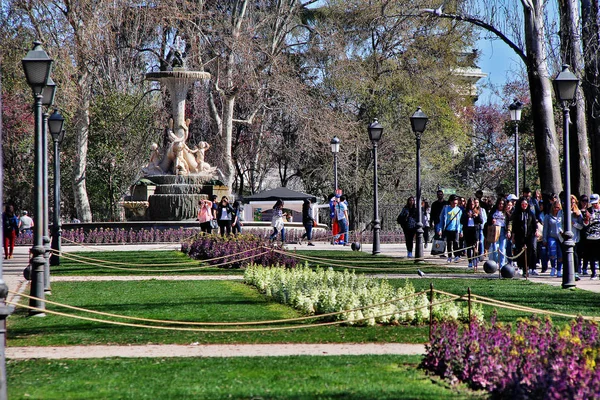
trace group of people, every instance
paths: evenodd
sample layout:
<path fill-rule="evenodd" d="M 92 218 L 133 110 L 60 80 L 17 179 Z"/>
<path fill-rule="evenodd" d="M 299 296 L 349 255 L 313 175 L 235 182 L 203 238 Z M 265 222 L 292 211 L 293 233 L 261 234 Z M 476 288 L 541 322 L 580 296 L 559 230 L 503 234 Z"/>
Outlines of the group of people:
<path fill-rule="evenodd" d="M 236 201 L 231 205 L 227 196 L 223 196 L 217 203 L 218 196 L 213 195 L 210 200 L 204 199 L 200 200 L 198 204 L 199 208 L 197 214 L 197 218 L 200 223 L 200 228 L 202 232 L 207 233 L 219 232 L 222 236 L 241 233 L 243 224 L 241 217 L 241 201 Z"/>
<path fill-rule="evenodd" d="M 424 200 L 421 205 L 425 247 L 429 242 L 429 231 L 435 231 L 434 239 L 445 241 L 448 262 L 458 262 L 466 255 L 469 267 L 475 267 L 486 255 L 501 267 L 507 264 L 517 267 L 517 271 L 537 276 L 539 267 L 543 273 L 550 269 L 550 276 L 562 277 L 564 242 L 568 239 L 565 234 L 565 198 L 552 194 L 543 199 L 539 190 L 532 194 L 530 188 L 525 188 L 520 198 L 512 194 L 499 196 L 493 206 L 480 190 L 475 196 L 467 199 L 453 194 L 446 201 L 442 190 L 437 191 L 437 200 L 430 205 Z M 574 263 L 577 280 L 582 275 L 588 275 L 588 267 L 591 271 L 591 279 L 597 280 L 597 263 L 600 258 L 600 195 L 592 194 L 589 198 L 585 195 L 578 198 L 572 194 L 568 206 L 572 221 L 572 239 L 574 243 Z M 414 197 L 410 196 L 397 219 L 405 234 L 408 257 L 412 257 L 413 244 L 419 216 Z"/>
<path fill-rule="evenodd" d="M 22 211 L 20 215 L 15 211 L 14 205 L 10 204 L 5 206 L 5 210 L 2 214 L 3 230 L 3 238 L 4 258 L 9 259 L 13 258 L 13 254 L 16 241 L 16 238 L 22 233 L 26 234 L 31 233 L 34 223 L 33 219 L 28 214 L 26 210 Z"/>

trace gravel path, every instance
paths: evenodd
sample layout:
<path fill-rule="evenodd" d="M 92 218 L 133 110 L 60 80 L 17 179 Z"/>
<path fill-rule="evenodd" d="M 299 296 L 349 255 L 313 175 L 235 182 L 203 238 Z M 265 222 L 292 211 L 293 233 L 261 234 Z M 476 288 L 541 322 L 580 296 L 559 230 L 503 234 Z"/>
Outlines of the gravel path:
<path fill-rule="evenodd" d="M 113 345 L 46 347 L 6 347 L 6 357 L 10 359 L 35 359 L 39 358 L 52 359 L 71 359 L 117 357 L 133 358 L 146 357 L 243 357 L 309 355 L 313 356 L 350 355 L 381 355 L 385 354 L 406 355 L 417 355 L 425 353 L 425 346 L 421 344 L 379 343 L 346 343 L 342 344 L 242 344 L 220 345 L 133 345 L 123 346 Z"/>

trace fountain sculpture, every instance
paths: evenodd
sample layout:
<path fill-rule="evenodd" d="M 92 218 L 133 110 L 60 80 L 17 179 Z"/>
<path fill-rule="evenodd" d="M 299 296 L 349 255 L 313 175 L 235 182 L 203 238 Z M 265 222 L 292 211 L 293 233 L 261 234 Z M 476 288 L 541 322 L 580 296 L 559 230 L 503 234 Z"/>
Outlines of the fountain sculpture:
<path fill-rule="evenodd" d="M 211 78 L 208 72 L 188 71 L 185 67 L 182 55 L 184 46 L 178 37 L 174 51 L 175 55 L 171 70 L 146 73 L 146 79 L 164 84 L 171 95 L 172 115 L 167 128 L 168 143 L 162 151 L 156 143 L 152 143 L 149 163 L 142 169 L 143 178 L 131 189 L 132 195 L 122 203 L 126 210 L 128 219 L 147 219 L 155 221 L 174 221 L 196 219 L 196 208 L 199 200 L 213 194 L 227 194 L 228 189 L 215 179 L 217 170 L 205 161 L 205 152 L 211 147 L 207 142 L 200 142 L 191 149 L 187 144 L 190 120 L 185 120 L 185 107 L 187 94 L 191 84 L 198 81 L 206 81 Z"/>

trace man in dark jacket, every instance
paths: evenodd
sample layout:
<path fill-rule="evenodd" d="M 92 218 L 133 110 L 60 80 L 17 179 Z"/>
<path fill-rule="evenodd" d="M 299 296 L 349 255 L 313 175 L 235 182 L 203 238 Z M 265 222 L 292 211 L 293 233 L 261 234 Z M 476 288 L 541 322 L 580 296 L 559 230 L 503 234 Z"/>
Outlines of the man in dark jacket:
<path fill-rule="evenodd" d="M 535 270 L 536 265 L 537 223 L 535 212 L 531 210 L 528 199 L 522 196 L 518 201 L 517 205 L 508 223 L 507 234 L 507 238 L 512 240 L 515 245 L 514 256 L 518 255 L 517 260 L 518 266 L 526 276 L 528 272 L 532 275 L 539 275 Z"/>
<path fill-rule="evenodd" d="M 442 210 L 444 206 L 450 204 L 444 200 L 444 194 L 442 190 L 437 190 L 437 200 L 431 204 L 430 217 L 431 228 L 436 232 L 436 228 L 440 221 L 440 215 Z"/>

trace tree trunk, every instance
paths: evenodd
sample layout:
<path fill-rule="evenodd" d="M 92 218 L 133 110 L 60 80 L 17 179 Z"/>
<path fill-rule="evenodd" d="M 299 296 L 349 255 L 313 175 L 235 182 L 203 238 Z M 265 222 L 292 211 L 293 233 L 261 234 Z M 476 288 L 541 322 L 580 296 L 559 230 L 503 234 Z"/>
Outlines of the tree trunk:
<path fill-rule="evenodd" d="M 578 196 L 582 194 L 589 194 L 591 189 L 591 166 L 586 121 L 586 107 L 583 89 L 580 85 L 577 91 L 575 103 L 572 109 L 571 119 L 574 127 L 570 134 L 571 180 L 572 193 Z M 561 31 L 561 52 L 566 63 L 571 65 L 571 69 L 577 76 L 583 69 L 584 64 L 581 51 L 582 45 L 580 37 L 579 16 L 579 8 L 576 0 L 559 0 Z"/>
<path fill-rule="evenodd" d="M 600 30 L 598 24 L 598 9 L 599 5 L 597 0 L 581 0 L 582 16 L 582 43 L 584 62 L 584 78 L 582 84 L 587 111 L 587 127 L 589 134 L 591 150 L 591 165 L 593 184 L 593 192 L 597 193 L 600 189 L 600 105 L 598 101 L 600 98 L 600 73 L 599 69 L 600 59 Z"/>
<path fill-rule="evenodd" d="M 545 32 L 543 6 L 543 0 L 522 0 L 524 12 L 526 52 L 526 63 L 530 89 L 535 142 L 539 173 L 542 191 L 547 194 L 554 193 L 559 193 L 562 189 L 557 135 L 555 128 L 552 99 L 552 89 L 547 68 L 547 56 L 545 46 Z"/>
<path fill-rule="evenodd" d="M 77 85 L 79 100 L 75 116 L 76 146 L 77 150 L 74 161 L 73 174 L 73 189 L 75 205 L 79 219 L 83 222 L 92 222 L 92 215 L 86 187 L 86 172 L 88 145 L 88 138 L 90 122 L 89 114 L 90 102 L 90 98 L 88 78 L 88 73 L 84 71 L 85 66 L 78 64 L 79 74 Z"/>

